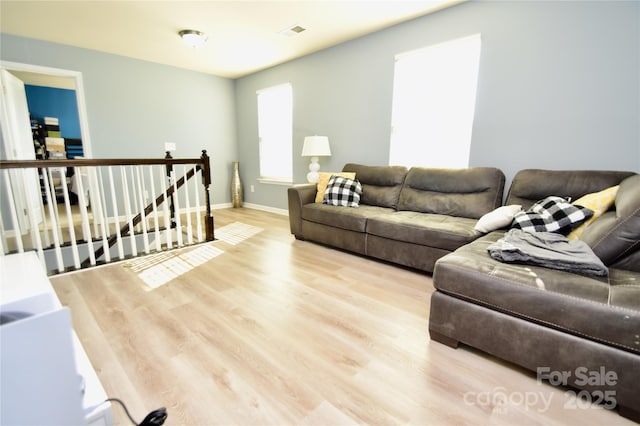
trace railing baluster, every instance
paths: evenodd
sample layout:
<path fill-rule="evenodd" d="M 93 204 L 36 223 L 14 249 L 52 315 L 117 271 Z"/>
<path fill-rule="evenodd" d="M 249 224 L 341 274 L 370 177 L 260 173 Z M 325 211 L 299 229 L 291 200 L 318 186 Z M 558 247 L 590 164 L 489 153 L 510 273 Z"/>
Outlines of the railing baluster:
<path fill-rule="evenodd" d="M 138 200 L 140 213 L 141 217 L 141 221 L 143 237 L 143 243 L 144 251 L 147 255 L 149 252 L 149 240 L 147 230 L 147 222 L 145 212 L 144 191 L 142 183 L 142 176 L 140 170 L 140 166 L 135 166 L 135 174 L 137 183 L 138 193 Z"/>
<path fill-rule="evenodd" d="M 99 227 L 102 240 L 102 245 L 104 252 L 105 262 L 111 262 L 109 245 L 107 237 L 108 233 L 106 228 L 103 211 L 104 207 L 103 200 L 104 199 L 102 187 L 98 182 L 98 175 L 100 175 L 100 183 L 102 181 L 99 167 L 98 170 L 92 169 L 87 170 L 90 181 L 90 192 L 89 192 L 91 203 L 91 208 L 93 216 L 94 228 Z"/>
<path fill-rule="evenodd" d="M 200 186 L 198 168 L 194 166 L 193 170 L 194 170 L 193 186 L 194 190 L 196 211 L 196 224 L 197 238 L 198 242 L 203 242 L 203 233 L 200 212 L 200 200 L 199 196 Z"/>
<path fill-rule="evenodd" d="M 52 200 L 53 212 L 57 225 L 56 231 L 62 246 L 65 241 L 63 232 L 62 227 L 62 221 L 60 218 L 60 214 L 59 210 L 58 203 L 55 191 L 55 185 L 53 179 L 52 173 L 52 169 L 46 169 L 46 173 L 43 173 L 47 176 L 47 180 L 49 184 L 49 196 Z"/>
<path fill-rule="evenodd" d="M 78 248 L 77 244 L 72 211 L 70 202 L 68 189 L 66 183 L 66 181 L 63 176 L 61 185 L 62 189 L 69 230 L 70 239 L 74 264 L 75 269 L 80 269 L 81 267 Z"/>
<path fill-rule="evenodd" d="M 171 231 L 172 233 L 171 219 L 170 210 L 169 206 L 170 198 L 165 198 L 163 205 L 163 211 L 167 249 L 171 249 L 173 246 Z M 160 181 L 162 193 L 166 193 L 167 189 L 166 181 L 167 177 L 165 175 L 164 170 L 160 169 Z"/>
<path fill-rule="evenodd" d="M 182 167 L 184 179 L 186 183 L 184 186 L 185 192 L 184 190 L 185 198 L 185 208 L 187 225 L 187 244 L 193 244 L 193 232 L 191 220 L 191 210 L 189 194 L 189 187 L 187 179 L 187 175 L 186 166 L 183 165 Z"/>
<path fill-rule="evenodd" d="M 22 239 L 22 233 L 18 219 L 17 214 L 17 209 L 15 204 L 15 200 L 13 190 L 11 186 L 10 180 L 10 176 L 9 171 L 4 171 L 3 175 L 3 179 L 5 183 L 6 189 L 5 193 L 7 196 L 9 204 L 9 208 L 15 237 L 14 237 L 18 252 L 24 252 L 24 247 Z"/>
<path fill-rule="evenodd" d="M 144 212 L 150 196 L 146 186 L 143 166 L 139 165 L 137 167 L 138 178 L 140 183 L 142 196 L 141 197 L 142 200 L 141 209 Z M 149 232 L 150 225 L 148 221 L 146 221 L 148 215 L 145 211 L 145 219 L 147 228 L 147 232 Z M 152 193 L 151 196 L 156 195 Z"/>
<path fill-rule="evenodd" d="M 147 230 L 147 234 L 149 234 L 151 230 L 151 226 L 149 213 L 146 209 L 146 205 L 150 202 L 149 201 L 150 196 L 147 188 L 146 180 L 144 172 L 144 167 L 140 165 L 138 167 L 142 191 L 143 195 L 142 196 L 143 203 L 142 204 L 141 209 L 145 216 L 145 225 Z M 155 195 L 152 191 L 151 198 L 154 198 Z M 150 244 L 152 243 L 148 240 L 149 249 L 151 249 Z"/>
<path fill-rule="evenodd" d="M 124 252 L 120 229 L 120 225 L 116 193 L 113 176 L 112 167 L 108 165 L 108 173 L 110 186 L 111 198 L 114 215 L 116 236 L 116 240 L 118 251 L 119 259 L 124 259 Z"/>
<path fill-rule="evenodd" d="M 49 237 L 49 227 L 47 221 L 46 213 L 45 212 L 44 201 L 40 195 L 39 198 L 39 207 L 43 217 L 42 228 L 42 233 L 44 241 L 44 246 L 48 248 L 52 245 L 51 241 Z M 44 182 L 45 169 L 36 168 L 35 170 L 37 175 L 42 174 Z M 51 226 L 51 230 L 53 231 L 53 226 Z"/>
<path fill-rule="evenodd" d="M 171 177 L 171 182 L 173 186 L 175 196 L 174 197 L 174 203 L 175 211 L 174 209 L 176 228 L 176 235 L 177 243 L 178 247 L 183 247 L 182 229 L 180 213 L 179 200 L 177 182 L 176 175 L 175 171 L 171 171 L 170 175 Z"/>
<path fill-rule="evenodd" d="M 137 188 L 135 176 L 135 168 L 131 165 L 128 169 L 130 175 L 131 182 L 129 187 L 130 191 L 131 211 L 132 216 L 135 216 L 137 208 L 136 206 L 138 202 L 137 193 Z M 134 223 L 134 227 L 129 231 L 133 234 L 140 231 L 140 225 Z"/>
<path fill-rule="evenodd" d="M 99 197 L 99 192 L 95 178 L 96 168 L 78 168 L 75 168 L 81 170 L 81 174 L 76 178 L 81 181 L 84 173 L 86 175 L 88 182 L 88 186 L 85 197 L 87 202 L 86 204 L 90 209 L 92 221 L 90 221 L 93 226 L 93 235 L 96 239 L 102 236 L 100 230 L 100 221 L 96 218 L 99 217 L 99 211 L 97 212 L 96 206 L 99 205 L 99 200 L 93 199 Z"/>
<path fill-rule="evenodd" d="M 91 232 L 91 227 L 89 223 L 87 208 L 87 203 L 86 196 L 83 183 L 81 178 L 77 179 L 78 193 L 78 202 L 81 216 L 81 220 L 83 233 L 83 237 L 88 249 L 90 262 L 93 267 L 96 263 L 94 251 L 93 240 Z"/>
<path fill-rule="evenodd" d="M 51 222 L 54 245 L 54 249 L 58 270 L 58 272 L 63 272 L 65 268 L 61 249 L 58 219 L 57 210 L 57 205 L 54 205 L 54 199 L 52 200 L 49 176 L 46 169 L 42 169 L 43 182 L 45 191 L 45 197 L 47 204 Z"/>
<path fill-rule="evenodd" d="M 41 238 L 40 235 L 39 224 L 36 220 L 36 212 L 42 212 L 39 207 L 40 202 L 36 204 L 33 199 L 33 194 L 25 194 L 27 202 L 28 214 L 31 230 L 30 234 L 31 234 L 32 247 L 36 249 L 39 258 L 46 271 L 46 266 Z M 31 174 L 35 171 L 30 169 L 26 170 L 22 169 L 20 173 L 23 182 L 27 182 L 27 180 L 32 178 Z"/>
<path fill-rule="evenodd" d="M 99 189 L 100 199 L 102 208 L 100 211 L 100 215 L 99 220 L 104 224 L 104 228 L 106 232 L 105 238 L 109 236 L 111 232 L 110 227 L 108 220 L 107 207 L 106 198 L 105 181 L 102 173 L 103 167 L 97 167 L 97 177 L 96 175 L 97 182 L 96 184 Z M 95 211 L 94 216 L 95 218 Z"/>
<path fill-rule="evenodd" d="M 129 232 L 130 244 L 133 256 L 137 256 L 137 245 L 136 245 L 134 228 L 132 219 L 133 219 L 130 202 L 129 187 L 126 170 L 122 167 L 123 192 L 125 208 L 126 220 L 129 225 Z"/>
<path fill-rule="evenodd" d="M 160 252 L 162 250 L 160 238 L 159 223 L 158 211 L 157 207 L 156 198 L 152 196 L 152 215 L 154 222 L 154 238 L 156 251 Z M 155 195 L 155 186 L 153 174 L 153 166 L 149 166 L 149 180 L 151 193 Z"/>

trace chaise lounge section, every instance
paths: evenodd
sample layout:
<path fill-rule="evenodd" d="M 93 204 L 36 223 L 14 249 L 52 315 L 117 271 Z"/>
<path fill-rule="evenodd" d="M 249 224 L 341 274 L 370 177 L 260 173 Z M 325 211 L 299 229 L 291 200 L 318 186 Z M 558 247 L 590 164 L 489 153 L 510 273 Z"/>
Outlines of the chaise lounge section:
<path fill-rule="evenodd" d="M 505 235 L 505 230 L 494 231 L 462 247 L 438 260 L 433 276 L 435 290 L 431 300 L 429 327 L 431 339 L 453 347 L 464 343 L 531 370 L 542 380 L 551 373 L 565 374 L 566 379 L 558 384 L 588 391 L 593 401 L 600 402 L 609 409 L 617 406 L 619 413 L 640 422 L 640 176 L 630 172 L 526 170 L 516 174 L 505 204 L 520 204 L 526 209 L 536 201 L 550 195 L 577 198 L 620 184 L 613 208 L 588 225 L 581 237 L 609 269 L 606 277 L 587 276 L 538 266 L 500 262 L 489 255 L 488 248 Z M 603 380 L 585 383 L 584 375 L 591 375 Z"/>

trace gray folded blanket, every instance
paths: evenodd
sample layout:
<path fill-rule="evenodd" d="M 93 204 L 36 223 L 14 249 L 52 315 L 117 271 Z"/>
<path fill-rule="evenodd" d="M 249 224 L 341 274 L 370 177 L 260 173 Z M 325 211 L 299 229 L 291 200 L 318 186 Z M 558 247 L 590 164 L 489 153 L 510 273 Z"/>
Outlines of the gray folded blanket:
<path fill-rule="evenodd" d="M 488 251 L 492 258 L 504 262 L 513 262 L 533 265 L 583 274 L 603 276 L 608 275 L 608 269 L 585 242 L 577 239 L 570 240 L 561 234 L 548 232 L 528 232 L 517 229 L 510 229 L 505 236 L 488 247 Z"/>

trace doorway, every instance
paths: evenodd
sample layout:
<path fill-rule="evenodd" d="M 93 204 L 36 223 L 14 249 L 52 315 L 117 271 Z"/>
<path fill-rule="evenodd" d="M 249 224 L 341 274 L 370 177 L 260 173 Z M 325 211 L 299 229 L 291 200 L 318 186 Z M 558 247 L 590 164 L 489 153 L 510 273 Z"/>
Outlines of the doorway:
<path fill-rule="evenodd" d="M 30 85 L 53 88 L 74 90 L 77 107 L 78 117 L 78 122 L 80 130 L 80 138 L 82 142 L 83 157 L 88 158 L 92 158 L 92 152 L 91 145 L 82 77 L 82 73 L 77 71 L 46 67 L 28 64 L 0 61 L 0 69 L 5 69 L 14 75 L 26 84 Z"/>
<path fill-rule="evenodd" d="M 81 72 L 17 63 L 0 61 L 0 69 L 3 79 L 2 114 L 2 130 L 0 140 L 2 158 L 8 160 L 35 159 L 35 145 L 29 118 L 25 87 L 25 83 L 74 90 L 77 110 L 77 118 L 84 158 L 92 158 Z M 35 232 L 42 219 L 41 187 L 35 170 L 17 170 L 5 173 L 0 180 L 1 194 L 0 224 L 12 224 L 14 230 L 21 230 L 21 234 L 28 231 Z M 21 212 L 18 216 L 7 220 L 10 211 Z M 14 206 L 14 209 L 9 209 L 8 206 Z"/>

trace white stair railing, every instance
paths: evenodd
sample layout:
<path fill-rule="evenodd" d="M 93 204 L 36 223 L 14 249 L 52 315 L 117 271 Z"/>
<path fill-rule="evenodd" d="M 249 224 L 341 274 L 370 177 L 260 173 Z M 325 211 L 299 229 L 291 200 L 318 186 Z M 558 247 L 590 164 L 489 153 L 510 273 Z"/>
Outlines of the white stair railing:
<path fill-rule="evenodd" d="M 174 159 L 168 156 L 162 159 L 42 160 L 0 161 L 0 255 L 16 252 L 35 251 L 50 274 L 88 267 L 149 253 L 214 240 L 214 235 L 209 193 L 210 179 L 209 158 L 204 150 L 200 158 Z M 16 191 L 29 186 L 15 183 L 35 177 L 42 194 L 16 197 Z M 67 171 L 72 170 L 73 174 L 69 179 Z M 204 223 L 200 216 L 204 211 Z M 27 170 L 36 170 L 36 175 Z"/>

